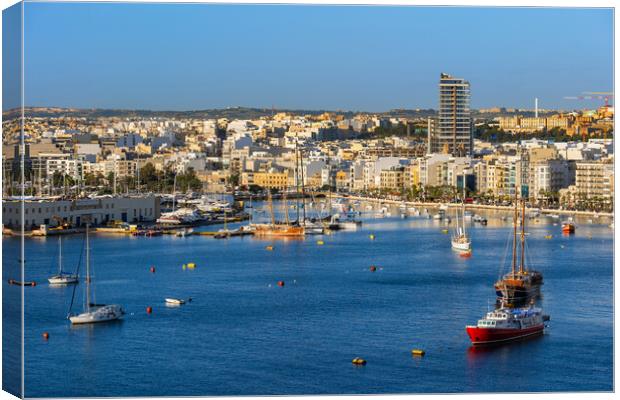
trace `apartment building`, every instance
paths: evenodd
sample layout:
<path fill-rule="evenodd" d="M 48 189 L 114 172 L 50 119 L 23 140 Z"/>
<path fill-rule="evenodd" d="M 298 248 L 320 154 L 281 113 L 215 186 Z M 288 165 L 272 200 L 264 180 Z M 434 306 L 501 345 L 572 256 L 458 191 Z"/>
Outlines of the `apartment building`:
<path fill-rule="evenodd" d="M 473 148 L 472 121 L 470 110 L 470 85 L 468 81 L 443 73 L 440 75 L 439 90 L 439 113 L 436 128 L 430 140 L 431 153 L 439 153 L 450 154 L 454 156 L 465 156 L 470 155 Z"/>

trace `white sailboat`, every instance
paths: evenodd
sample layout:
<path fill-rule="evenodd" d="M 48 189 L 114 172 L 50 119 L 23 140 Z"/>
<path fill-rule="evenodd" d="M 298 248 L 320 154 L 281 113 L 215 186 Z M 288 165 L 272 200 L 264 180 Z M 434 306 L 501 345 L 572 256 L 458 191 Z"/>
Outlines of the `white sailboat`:
<path fill-rule="evenodd" d="M 451 239 L 452 248 L 455 250 L 465 252 L 471 252 L 471 240 L 466 232 L 465 213 L 465 205 L 464 201 L 465 197 L 465 176 L 463 173 L 463 194 L 461 212 L 462 218 L 459 224 L 459 213 L 457 209 L 456 216 L 456 230 L 454 234 Z"/>
<path fill-rule="evenodd" d="M 92 304 L 90 298 L 90 287 L 91 283 L 90 274 L 90 258 L 89 235 L 89 223 L 86 226 L 86 279 L 85 283 L 86 291 L 84 310 L 81 314 L 75 315 L 69 314 L 69 319 L 72 324 L 84 324 L 105 322 L 119 319 L 124 313 L 124 312 L 121 306 L 116 304 L 112 305 L 102 305 Z"/>
<path fill-rule="evenodd" d="M 48 282 L 53 285 L 60 285 L 73 284 L 78 283 L 78 274 L 72 274 L 63 272 L 62 266 L 62 239 L 59 235 L 59 249 L 58 264 L 59 270 L 57 274 L 48 278 Z"/>

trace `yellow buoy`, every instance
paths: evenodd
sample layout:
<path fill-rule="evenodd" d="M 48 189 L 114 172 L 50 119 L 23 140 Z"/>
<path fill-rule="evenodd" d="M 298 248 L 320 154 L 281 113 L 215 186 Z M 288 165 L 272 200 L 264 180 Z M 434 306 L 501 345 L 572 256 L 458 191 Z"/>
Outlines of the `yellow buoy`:
<path fill-rule="evenodd" d="M 423 356 L 425 355 L 425 351 L 420 349 L 413 349 L 412 351 L 412 355 L 415 356 Z"/>
<path fill-rule="evenodd" d="M 273 250 L 273 246 L 266 246 L 266 250 L 271 251 Z"/>
<path fill-rule="evenodd" d="M 370 234 L 369 237 L 372 241 L 373 240 L 375 239 L 375 235 L 374 234 Z"/>
<path fill-rule="evenodd" d="M 447 234 L 449 231 L 447 229 L 443 229 L 442 232 L 442 233 Z"/>
<path fill-rule="evenodd" d="M 182 266 L 183 271 L 184 270 L 186 269 L 186 265 L 184 263 Z"/>
<path fill-rule="evenodd" d="M 545 239 L 552 239 L 553 236 L 551 235 L 545 235 Z"/>
<path fill-rule="evenodd" d="M 188 263 L 187 266 L 187 268 L 191 269 L 195 268 L 196 264 L 195 266 L 195 263 Z"/>
<path fill-rule="evenodd" d="M 317 245 L 324 245 L 324 241 L 320 240 L 318 240 L 317 243 Z"/>
<path fill-rule="evenodd" d="M 366 360 L 365 360 L 361 358 L 357 357 L 353 359 L 352 362 L 355 365 L 366 365 Z"/>

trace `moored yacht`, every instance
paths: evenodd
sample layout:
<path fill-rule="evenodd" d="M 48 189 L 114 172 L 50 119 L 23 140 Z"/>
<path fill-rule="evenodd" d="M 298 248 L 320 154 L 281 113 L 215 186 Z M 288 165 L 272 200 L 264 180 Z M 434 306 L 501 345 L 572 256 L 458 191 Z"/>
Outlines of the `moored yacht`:
<path fill-rule="evenodd" d="M 466 231 L 465 214 L 465 180 L 463 175 L 463 195 L 461 211 L 462 211 L 462 219 L 459 223 L 458 209 L 456 215 L 456 230 L 454 234 L 451 239 L 451 244 L 453 249 L 458 251 L 465 252 L 471 252 L 471 238 L 467 235 Z"/>
<path fill-rule="evenodd" d="M 75 315 L 69 314 L 68 318 L 72 324 L 86 324 L 104 322 L 120 319 L 124 313 L 124 312 L 121 306 L 116 304 L 111 305 L 97 304 L 91 303 L 91 289 L 90 258 L 89 235 L 89 226 L 87 223 L 86 228 L 86 238 L 85 242 L 86 246 L 86 270 L 85 293 L 85 300 L 84 309 L 82 313 Z"/>
<path fill-rule="evenodd" d="M 61 285 L 74 284 L 78 283 L 78 275 L 76 274 L 67 273 L 63 271 L 62 254 L 62 237 L 59 236 L 59 255 L 58 262 L 59 270 L 57 274 L 48 278 L 48 282 L 53 285 Z"/>

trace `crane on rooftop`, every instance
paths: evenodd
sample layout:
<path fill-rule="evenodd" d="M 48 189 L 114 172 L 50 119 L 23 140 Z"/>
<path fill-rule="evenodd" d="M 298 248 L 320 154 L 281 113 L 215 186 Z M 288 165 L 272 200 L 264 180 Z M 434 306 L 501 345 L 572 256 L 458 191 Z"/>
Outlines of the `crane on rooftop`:
<path fill-rule="evenodd" d="M 564 99 L 569 100 L 592 100 L 597 99 L 605 101 L 605 108 L 609 107 L 609 102 L 610 98 L 614 97 L 614 92 L 598 92 L 592 91 L 590 92 L 582 92 L 582 95 L 576 96 L 565 96 Z"/>
<path fill-rule="evenodd" d="M 604 106 L 606 111 L 607 111 L 609 107 L 609 102 L 610 98 L 614 97 L 614 92 L 592 91 L 588 92 L 582 92 L 582 95 L 578 96 L 565 96 L 564 99 L 569 100 L 592 100 L 597 99 L 606 101 Z M 582 139 L 585 143 L 587 134 L 584 130 L 582 133 Z M 604 141 L 606 141 L 606 132 L 604 132 Z"/>

